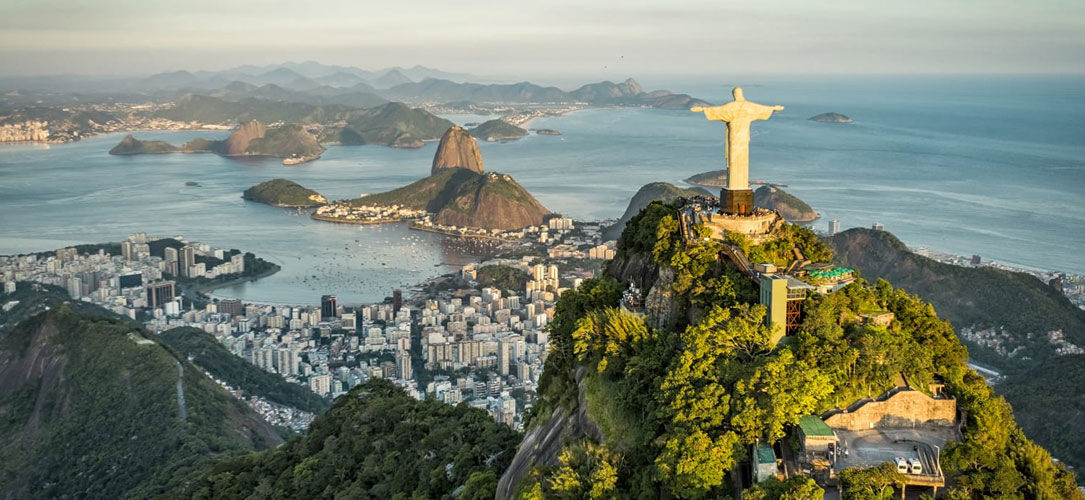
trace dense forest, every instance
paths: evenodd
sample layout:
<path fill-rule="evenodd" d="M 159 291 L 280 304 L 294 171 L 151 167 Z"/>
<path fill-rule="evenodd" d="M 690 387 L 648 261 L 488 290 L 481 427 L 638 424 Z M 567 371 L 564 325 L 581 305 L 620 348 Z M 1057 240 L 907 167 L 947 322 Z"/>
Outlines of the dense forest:
<path fill-rule="evenodd" d="M 463 500 L 492 500 L 498 477 L 511 460 L 520 436 L 509 427 L 496 422 L 483 410 L 470 408 L 465 404 L 454 406 L 432 400 L 416 401 L 388 380 L 371 379 L 337 399 L 332 407 L 313 422 L 307 434 L 275 450 L 221 462 L 201 477 L 189 482 L 179 495 L 190 498 L 340 498 L 363 499 L 456 498 Z"/>
<path fill-rule="evenodd" d="M 241 391 L 247 396 L 258 396 L 280 404 L 289 406 L 309 412 L 318 413 L 328 408 L 330 404 L 328 400 L 312 392 L 308 386 L 287 382 L 281 375 L 262 370 L 229 352 L 214 336 L 199 329 L 188 327 L 181 327 L 165 331 L 159 337 L 162 342 L 172 347 L 214 377 Z"/>
<path fill-rule="evenodd" d="M 583 392 L 589 415 L 601 430 L 602 439 L 583 438 L 566 441 L 554 463 L 539 463 L 520 482 L 516 491 L 521 498 L 658 498 L 696 498 L 729 496 L 734 488 L 729 472 L 746 459 L 751 444 L 784 438 L 802 415 L 819 413 L 892 388 L 901 373 L 920 391 L 937 376 L 967 415 L 963 441 L 944 449 L 941 460 L 952 482 L 949 498 L 1082 498 L 1072 475 L 1018 429 L 1008 403 L 992 394 L 984 379 L 966 366 L 967 353 L 948 323 L 938 318 L 930 305 L 882 280 L 872 284 L 861 280 L 833 294 L 809 297 L 803 305 L 806 316 L 799 334 L 778 346 L 770 345 L 764 306 L 757 305 L 746 280 L 717 258 L 719 242 L 699 239 L 686 243 L 680 239 L 673 206 L 654 203 L 631 220 L 619 242 L 619 258 L 609 277 L 586 281 L 578 290 L 566 292 L 559 301 L 551 327 L 552 350 L 540 385 L 540 402 L 532 423 L 540 426 L 553 408 L 579 405 L 577 394 Z M 674 275 L 668 286 L 674 318 L 666 328 L 650 328 L 647 318 L 618 307 L 623 285 L 614 279 L 623 262 L 648 259 Z M 842 472 L 850 498 L 893 498 L 892 478 L 870 468 Z M 803 244 L 805 253 L 823 256 L 829 250 L 801 229 L 793 227 L 777 238 L 749 251 L 784 257 L 788 244 Z M 746 492 L 754 498 L 820 498 L 820 491 L 808 481 L 760 483 Z M 886 327 L 857 321 L 859 312 L 873 309 L 894 312 L 895 320 Z M 586 374 L 580 382 L 574 375 L 580 368 Z"/>
<path fill-rule="evenodd" d="M 866 229 L 851 229 L 834 236 L 831 241 L 836 250 L 837 263 L 856 268 L 869 280 L 884 278 L 898 286 L 923 297 L 935 307 L 941 315 L 959 329 L 967 327 L 1003 327 L 1009 336 L 1006 342 L 1009 350 L 1021 345 L 1022 351 L 1011 357 L 1003 356 L 978 346 L 970 346 L 974 356 L 986 363 L 1002 369 L 1026 368 L 1055 355 L 1055 346 L 1047 341 L 1046 332 L 1056 330 L 1062 331 L 1068 340 L 1078 345 L 1085 345 L 1085 312 L 1075 306 L 1061 293 L 1032 275 L 989 267 L 964 267 L 941 263 L 913 253 L 891 233 Z"/>
<path fill-rule="evenodd" d="M 504 292 L 511 292 L 518 294 L 524 290 L 528 281 L 532 279 L 531 275 L 524 271 L 513 267 L 502 265 L 487 265 L 480 267 L 477 271 L 477 276 L 476 280 L 483 286 L 492 286 Z"/>

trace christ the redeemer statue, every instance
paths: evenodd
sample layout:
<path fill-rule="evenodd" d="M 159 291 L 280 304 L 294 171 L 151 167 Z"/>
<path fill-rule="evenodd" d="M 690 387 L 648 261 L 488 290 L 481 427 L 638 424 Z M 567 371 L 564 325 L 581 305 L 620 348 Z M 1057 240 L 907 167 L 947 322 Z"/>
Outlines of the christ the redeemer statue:
<path fill-rule="evenodd" d="M 753 121 L 766 120 L 771 117 L 774 111 L 784 110 L 783 106 L 767 106 L 745 100 L 742 89 L 736 86 L 733 90 L 734 101 L 720 106 L 706 107 L 691 107 L 692 112 L 703 112 L 708 120 L 725 122 L 727 131 L 725 146 L 725 152 L 728 176 L 727 187 L 721 194 L 724 213 L 735 215 L 750 215 L 753 211 L 753 194 L 749 187 L 748 165 L 749 161 L 750 126 Z"/>

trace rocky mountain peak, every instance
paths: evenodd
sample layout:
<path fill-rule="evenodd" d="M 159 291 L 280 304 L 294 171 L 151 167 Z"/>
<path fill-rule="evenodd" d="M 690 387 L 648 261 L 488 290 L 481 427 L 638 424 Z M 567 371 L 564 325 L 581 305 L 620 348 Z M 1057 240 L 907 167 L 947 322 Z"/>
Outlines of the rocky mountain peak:
<path fill-rule="evenodd" d="M 443 134 L 438 147 L 432 164 L 431 175 L 438 173 L 441 169 L 452 168 L 462 168 L 479 173 L 483 173 L 483 163 L 477 143 L 467 130 L 454 125 Z"/>

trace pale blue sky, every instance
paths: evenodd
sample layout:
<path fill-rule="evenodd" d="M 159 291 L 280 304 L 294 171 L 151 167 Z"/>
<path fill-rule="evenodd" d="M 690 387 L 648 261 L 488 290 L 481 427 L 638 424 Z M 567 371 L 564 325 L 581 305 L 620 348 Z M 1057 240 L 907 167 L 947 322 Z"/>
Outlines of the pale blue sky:
<path fill-rule="evenodd" d="M 309 60 L 370 68 L 417 64 L 494 77 L 551 78 L 678 74 L 688 76 L 734 73 L 1085 73 L 1085 0 L 860 1 L 752 0 L 740 2 L 708 1 L 502 1 L 260 1 L 0 0 L 0 74 L 145 74 L 178 69 L 223 69 L 231 66 Z"/>

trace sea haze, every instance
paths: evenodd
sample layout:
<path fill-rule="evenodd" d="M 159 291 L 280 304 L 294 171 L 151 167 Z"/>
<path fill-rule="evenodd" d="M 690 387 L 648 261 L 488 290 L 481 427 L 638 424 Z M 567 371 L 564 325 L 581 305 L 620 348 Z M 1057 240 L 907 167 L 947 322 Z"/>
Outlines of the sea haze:
<path fill-rule="evenodd" d="M 748 100 L 787 106 L 776 117 L 753 125 L 750 177 L 783 184 L 823 214 L 819 226 L 838 218 L 842 227 L 867 226 L 878 220 L 908 244 L 1038 268 L 1085 273 L 1085 207 L 1080 203 L 1085 181 L 1085 79 L 1081 78 L 909 78 L 764 79 L 671 87 L 719 103 L 728 101 L 732 84 L 744 85 Z M 347 302 L 376 301 L 390 294 L 390 289 L 414 284 L 477 257 L 480 249 L 434 234 L 411 231 L 402 226 L 359 227 L 317 222 L 299 213 L 241 200 L 241 190 L 277 176 L 290 179 L 332 198 L 346 198 L 402 186 L 428 174 L 436 144 L 410 151 L 378 147 L 330 147 L 321 160 L 288 168 L 275 159 L 234 161 L 205 153 L 119 157 L 106 154 L 124 135 L 113 134 L 64 145 L 7 145 L 0 148 L 0 254 L 54 249 L 69 244 L 118 240 L 138 230 L 161 236 L 180 235 L 220 247 L 252 251 L 284 266 L 277 275 L 216 293 L 261 302 L 312 303 L 328 292 Z M 723 167 L 723 125 L 689 112 L 646 109 L 597 109 L 533 121 L 530 127 L 559 129 L 563 136 L 531 136 L 509 143 L 480 143 L 486 169 L 511 174 L 550 209 L 580 219 L 618 218 L 636 189 L 651 181 L 679 183 L 689 175 Z M 180 144 L 193 137 L 222 138 L 225 132 L 140 132 L 135 136 Z M 856 119 L 851 125 L 809 122 L 808 117 L 832 110 Z M 482 121 L 487 117 L 450 116 L 459 123 Z"/>

